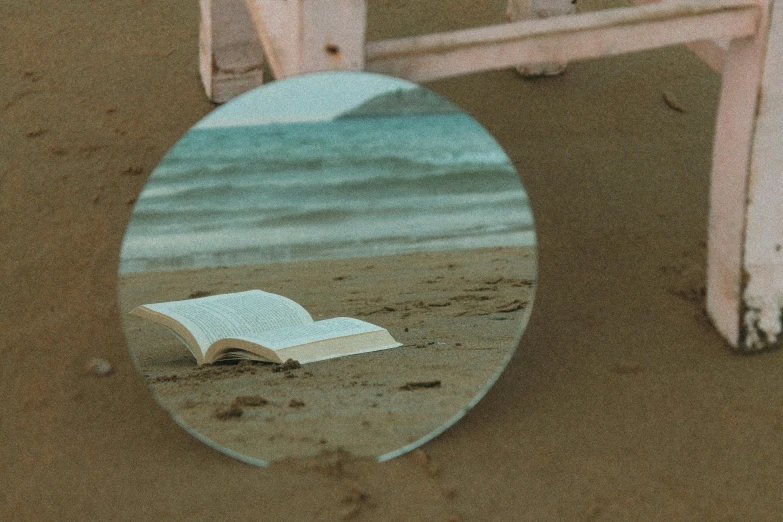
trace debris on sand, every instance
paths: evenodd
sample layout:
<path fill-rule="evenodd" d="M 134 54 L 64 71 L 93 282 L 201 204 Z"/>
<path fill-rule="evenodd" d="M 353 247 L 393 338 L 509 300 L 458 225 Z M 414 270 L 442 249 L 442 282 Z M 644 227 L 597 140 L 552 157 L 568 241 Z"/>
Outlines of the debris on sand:
<path fill-rule="evenodd" d="M 272 369 L 273 372 L 286 372 L 295 369 L 301 368 L 301 364 L 297 361 L 292 359 L 288 359 L 283 363 L 277 366 Z"/>
<path fill-rule="evenodd" d="M 409 382 L 404 385 L 399 387 L 398 389 L 404 391 L 412 391 L 422 389 L 434 388 L 438 388 L 442 385 L 440 380 L 433 380 L 431 381 Z"/>
<path fill-rule="evenodd" d="M 663 91 L 662 96 L 664 101 L 668 107 L 678 112 L 683 113 L 687 111 L 685 107 L 678 101 L 674 94 L 669 91 Z"/>
<path fill-rule="evenodd" d="M 227 409 L 223 410 L 219 410 L 215 413 L 215 417 L 219 420 L 228 420 L 234 418 L 238 418 L 242 416 L 243 412 L 242 408 L 241 408 L 235 404 L 231 404 Z"/>
<path fill-rule="evenodd" d="M 269 401 L 259 395 L 246 395 L 244 396 L 238 396 L 233 400 L 233 405 L 238 406 L 246 406 L 251 407 L 267 405 Z"/>

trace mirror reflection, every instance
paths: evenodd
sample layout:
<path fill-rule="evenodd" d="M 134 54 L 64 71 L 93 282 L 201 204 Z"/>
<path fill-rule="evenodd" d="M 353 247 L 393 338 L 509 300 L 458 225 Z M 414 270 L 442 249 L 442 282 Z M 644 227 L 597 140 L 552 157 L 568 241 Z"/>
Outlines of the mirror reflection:
<path fill-rule="evenodd" d="M 235 457 L 254 463 L 338 451 L 385 460 L 414 448 L 449 427 L 488 391 L 514 351 L 531 309 L 536 276 L 535 232 L 527 198 L 514 168 L 492 137 L 468 115 L 432 92 L 402 80 L 366 73 L 332 72 L 295 77 L 260 87 L 218 108 L 191 129 L 162 159 L 137 200 L 123 243 L 119 271 L 119 304 L 130 353 L 148 385 L 175 420 L 201 440 Z"/>

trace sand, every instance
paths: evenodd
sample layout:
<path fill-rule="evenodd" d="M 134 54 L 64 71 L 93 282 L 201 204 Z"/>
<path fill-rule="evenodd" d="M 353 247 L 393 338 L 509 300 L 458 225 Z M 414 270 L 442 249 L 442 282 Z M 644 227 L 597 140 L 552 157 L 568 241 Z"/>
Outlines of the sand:
<path fill-rule="evenodd" d="M 532 308 L 535 274 L 535 247 L 494 248 L 415 253 L 372 257 L 124 274 L 119 278 L 120 308 L 131 355 L 161 404 L 182 424 L 217 445 L 255 462 L 342 452 L 361 457 L 390 458 L 451 425 L 494 383 L 516 347 Z M 403 347 L 308 364 L 282 372 L 276 365 L 240 363 L 199 366 L 184 344 L 160 326 L 126 313 L 140 304 L 241 291 L 259 289 L 288 296 L 306 308 L 316 320 L 348 316 L 370 321 L 387 329 Z"/>
<path fill-rule="evenodd" d="M 720 79 L 686 50 L 674 48 L 571 64 L 563 77 L 524 82 L 512 71 L 498 71 L 433 82 L 427 85 L 469 111 L 494 135 L 518 168 L 530 197 L 538 231 L 539 277 L 532 314 L 519 348 L 495 386 L 465 418 L 413 454 L 381 463 L 340 454 L 307 461 L 289 460 L 262 469 L 225 456 L 185 433 L 157 403 L 128 355 L 117 302 L 117 263 L 123 230 L 146 177 L 173 143 L 210 110 L 197 77 L 198 3 L 131 0 L 60 2 L 7 0 L 0 4 L 0 307 L 0 520 L 212 520 L 230 515 L 233 520 L 486 521 L 535 520 L 779 520 L 782 494 L 783 352 L 746 357 L 733 354 L 703 316 L 699 289 L 704 265 L 711 142 Z M 504 1 L 370 1 L 368 36 L 373 39 L 502 21 Z M 84 372 L 84 365 L 96 356 L 109 360 L 115 371 L 103 378 Z M 687 110 L 683 114 L 665 106 L 662 91 L 670 91 Z M 584 9 L 611 4 L 584 0 Z"/>

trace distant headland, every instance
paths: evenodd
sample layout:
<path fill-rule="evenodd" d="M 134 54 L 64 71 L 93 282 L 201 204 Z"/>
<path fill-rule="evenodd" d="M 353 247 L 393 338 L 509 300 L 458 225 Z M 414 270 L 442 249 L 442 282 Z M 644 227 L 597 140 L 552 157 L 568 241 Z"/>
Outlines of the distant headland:
<path fill-rule="evenodd" d="M 463 112 L 459 107 L 430 91 L 423 88 L 414 88 L 410 89 L 400 89 L 379 95 L 368 100 L 354 108 L 347 111 L 337 116 L 335 120 L 354 118 L 363 118 L 412 115 L 456 113 Z"/>

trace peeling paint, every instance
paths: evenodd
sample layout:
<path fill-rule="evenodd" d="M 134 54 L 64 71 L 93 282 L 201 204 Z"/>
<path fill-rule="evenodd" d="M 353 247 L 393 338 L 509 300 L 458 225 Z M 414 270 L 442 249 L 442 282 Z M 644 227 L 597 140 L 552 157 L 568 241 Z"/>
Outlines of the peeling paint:
<path fill-rule="evenodd" d="M 743 322 L 743 347 L 744 351 L 752 352 L 765 350 L 777 343 L 780 332 L 780 322 L 781 312 L 779 307 L 765 309 L 757 308 L 748 308 L 745 312 Z"/>
<path fill-rule="evenodd" d="M 743 295 L 744 308 L 742 316 L 742 322 L 743 338 L 741 344 L 742 349 L 749 352 L 764 350 L 777 343 L 783 328 L 781 321 L 781 305 L 783 301 L 783 292 L 770 283 L 774 278 L 774 274 L 766 274 L 770 277 L 763 277 L 765 272 L 757 266 L 755 272 L 760 275 L 755 277 L 746 272 L 743 284 L 745 289 Z"/>

